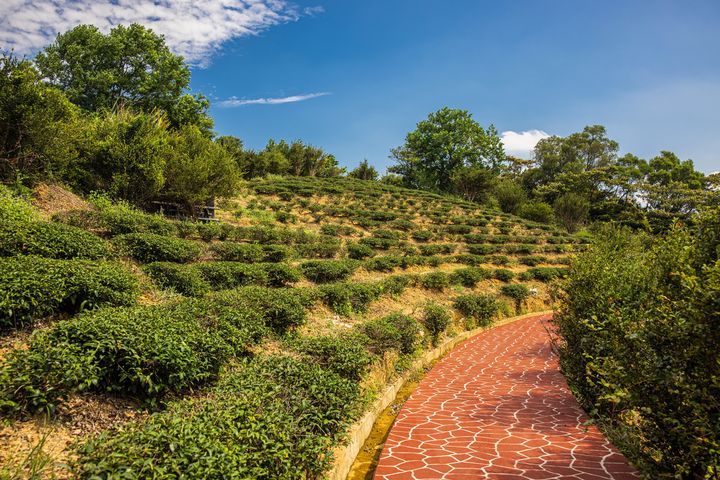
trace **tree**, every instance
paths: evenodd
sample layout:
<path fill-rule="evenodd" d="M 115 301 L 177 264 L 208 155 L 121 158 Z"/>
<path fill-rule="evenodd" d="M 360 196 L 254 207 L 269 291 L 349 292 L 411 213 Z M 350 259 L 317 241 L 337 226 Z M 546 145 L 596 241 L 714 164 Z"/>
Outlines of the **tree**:
<path fill-rule="evenodd" d="M 476 202 L 483 203 L 487 201 L 493 188 L 495 176 L 491 170 L 483 166 L 463 166 L 455 169 L 452 174 L 451 179 L 453 183 L 453 192 L 472 202 Z"/>
<path fill-rule="evenodd" d="M 92 25 L 80 25 L 58 36 L 55 42 L 36 55 L 35 62 L 43 77 L 52 85 L 64 91 L 71 101 L 85 110 L 94 111 L 113 108 L 120 105 L 148 112 L 158 109 L 166 113 L 171 126 L 178 127 L 185 124 L 195 124 L 208 134 L 212 126 L 212 121 L 206 112 L 209 104 L 204 97 L 186 94 L 190 79 L 190 71 L 182 57 L 174 54 L 168 49 L 163 37 L 138 24 L 127 26 L 119 25 L 105 35 Z"/>
<path fill-rule="evenodd" d="M 518 211 L 518 215 L 523 218 L 540 223 L 551 223 L 553 220 L 553 209 L 549 204 L 537 201 L 531 201 L 522 205 Z"/>
<path fill-rule="evenodd" d="M 392 156 L 398 163 L 389 169 L 390 172 L 401 175 L 406 186 L 431 190 L 448 192 L 452 191 L 453 185 L 452 176 L 456 169 L 463 167 L 483 167 L 498 171 L 505 157 L 501 141 L 495 129 L 492 125 L 486 130 L 473 120 L 471 114 L 464 110 L 452 109 L 445 107 L 429 115 L 427 119 L 418 123 L 416 130 L 407 134 L 404 145 L 392 150 Z"/>
<path fill-rule="evenodd" d="M 129 200 L 137 204 L 141 204 L 159 195 L 165 184 L 167 159 L 171 156 L 173 147 L 169 144 L 170 137 L 167 120 L 163 112 L 157 111 L 152 113 L 136 112 L 126 108 L 121 108 L 114 111 L 110 111 L 87 118 L 88 126 L 87 141 L 77 167 L 68 180 L 85 192 L 100 190 L 108 191 L 112 196 Z"/>
<path fill-rule="evenodd" d="M 568 192 L 557 198 L 553 205 L 555 217 L 570 233 L 574 233 L 587 219 L 590 207 L 589 201 L 585 198 L 572 192 Z"/>
<path fill-rule="evenodd" d="M 207 138 L 197 126 L 191 125 L 186 125 L 172 134 L 170 140 L 171 154 L 168 158 L 165 172 L 166 182 L 161 194 L 162 198 L 184 204 L 187 209 L 188 213 L 192 214 L 195 206 L 200 205 L 217 196 L 230 196 L 235 193 L 240 177 L 239 171 L 233 158 L 222 145 Z"/>
<path fill-rule="evenodd" d="M 503 212 L 516 214 L 518 210 L 527 200 L 527 196 L 521 185 L 514 181 L 509 179 L 505 179 L 496 183 L 493 194 L 497 200 L 500 207 Z"/>
<path fill-rule="evenodd" d="M 11 54 L 3 54 L 0 58 L 0 181 L 14 181 L 22 177 L 44 177 L 52 175 L 62 176 L 78 156 L 74 138 L 81 135 L 75 131 L 80 128 L 78 108 L 71 104 L 62 92 L 43 83 L 38 72 L 29 61 L 20 59 Z"/>
<path fill-rule="evenodd" d="M 367 159 L 364 159 L 359 165 L 356 169 L 352 170 L 349 174 L 350 177 L 362 180 L 378 180 L 378 172 L 374 167 L 370 165 Z"/>

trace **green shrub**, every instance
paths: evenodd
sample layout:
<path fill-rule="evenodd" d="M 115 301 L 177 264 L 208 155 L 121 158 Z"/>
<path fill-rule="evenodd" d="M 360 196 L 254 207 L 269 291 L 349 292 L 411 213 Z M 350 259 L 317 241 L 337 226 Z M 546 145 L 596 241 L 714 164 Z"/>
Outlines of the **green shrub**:
<path fill-rule="evenodd" d="M 425 275 L 421 277 L 421 284 L 423 288 L 435 290 L 443 290 L 450 286 L 450 281 L 451 279 L 449 275 L 443 272 L 432 272 Z"/>
<path fill-rule="evenodd" d="M 528 275 L 530 275 L 533 279 L 538 280 L 544 282 L 548 282 L 553 280 L 557 278 L 564 278 L 567 274 L 567 269 L 558 267 L 535 267 L 527 270 Z"/>
<path fill-rule="evenodd" d="M 459 254 L 455 256 L 455 261 L 463 264 L 473 266 L 477 266 L 481 264 L 486 263 L 486 259 L 483 255 L 467 254 Z"/>
<path fill-rule="evenodd" d="M 264 271 L 266 279 L 266 284 L 271 287 L 288 287 L 292 284 L 300 280 L 301 275 L 299 270 L 287 264 L 281 263 L 268 263 L 260 265 Z"/>
<path fill-rule="evenodd" d="M 498 313 L 500 306 L 497 300 L 494 296 L 485 294 L 467 294 L 455 297 L 454 302 L 454 306 L 463 316 L 472 321 L 467 323 L 467 328 L 472 328 L 476 326 L 488 327 L 492 323 L 494 316 Z"/>
<path fill-rule="evenodd" d="M 357 243 L 348 243 L 346 248 L 347 248 L 349 258 L 353 259 L 360 260 L 367 258 L 373 257 L 375 254 L 374 250 L 369 246 Z"/>
<path fill-rule="evenodd" d="M 264 285 L 268 282 L 265 270 L 258 264 L 248 264 L 237 262 L 220 262 L 204 262 L 193 265 L 192 268 L 198 272 L 201 278 L 208 283 L 213 290 L 220 290 L 231 289 L 251 285 Z"/>
<path fill-rule="evenodd" d="M 117 236 L 114 240 L 121 253 L 143 263 L 162 261 L 181 263 L 185 263 L 197 260 L 202 252 L 201 246 L 193 241 L 148 233 L 132 233 Z"/>
<path fill-rule="evenodd" d="M 334 258 L 339 252 L 341 248 L 341 242 L 335 238 L 323 236 L 318 240 L 313 242 L 298 244 L 296 248 L 300 256 L 304 258 L 323 258 L 327 259 Z"/>
<path fill-rule="evenodd" d="M 489 263 L 496 265 L 507 265 L 511 262 L 510 261 L 509 257 L 502 255 L 490 255 L 486 257 L 486 261 Z"/>
<path fill-rule="evenodd" d="M 469 253 L 475 255 L 486 255 L 496 253 L 499 249 L 498 245 L 476 244 L 467 244 L 466 247 Z"/>
<path fill-rule="evenodd" d="M 308 261 L 301 264 L 300 268 L 304 276 L 310 280 L 317 283 L 324 283 L 344 280 L 351 276 L 357 269 L 359 264 L 356 260 L 319 260 Z"/>
<path fill-rule="evenodd" d="M 83 212 L 70 215 L 64 218 L 83 218 L 80 228 L 85 226 L 102 230 L 112 236 L 130 233 L 153 233 L 161 235 L 177 235 L 177 229 L 175 224 L 159 214 L 149 214 L 141 211 L 124 202 L 113 202 L 103 197 L 96 197 L 90 199 L 99 210 L 92 212 Z M 60 220 L 65 216 L 60 215 Z"/>
<path fill-rule="evenodd" d="M 245 363 L 222 382 L 210 399 L 191 400 L 174 405 L 169 411 L 154 415 L 144 422 L 132 424 L 125 428 L 89 441 L 81 448 L 78 463 L 78 476 L 84 478 L 161 478 L 180 474 L 192 478 L 248 478 L 293 479 L 318 478 L 331 466 L 333 449 L 356 414 L 360 398 L 357 385 L 313 364 L 284 357 L 263 357 Z"/>
<path fill-rule="evenodd" d="M 284 262 L 293 258 L 296 256 L 296 252 L 290 247 L 282 245 L 265 245 L 262 247 L 263 253 L 262 261 L 264 262 L 277 263 Z"/>
<path fill-rule="evenodd" d="M 9 223 L 0 224 L 0 256 L 31 255 L 60 259 L 93 259 L 109 258 L 111 254 L 108 243 L 100 238 L 79 228 L 63 224 L 46 222 L 14 223 Z"/>
<path fill-rule="evenodd" d="M 248 309 L 258 313 L 268 327 L 279 334 L 304 323 L 307 316 L 306 309 L 315 299 L 309 292 L 296 288 L 268 288 L 256 286 L 248 286 L 232 290 L 228 290 L 210 294 L 209 298 L 218 304 L 236 308 Z"/>
<path fill-rule="evenodd" d="M 368 346 L 373 353 L 380 355 L 389 350 L 393 349 L 403 354 L 409 354 L 414 352 L 420 340 L 421 332 L 421 327 L 414 319 L 401 313 L 395 313 L 384 317 L 367 321 L 360 326 L 360 330 L 369 338 Z"/>
<path fill-rule="evenodd" d="M 404 267 L 408 265 L 408 257 L 401 257 L 393 255 L 383 255 L 367 260 L 364 264 L 364 268 L 369 271 L 391 272 L 396 268 L 402 266 Z"/>
<path fill-rule="evenodd" d="M 452 244 L 430 244 L 426 245 L 420 245 L 419 248 L 421 255 L 428 256 L 442 254 L 450 254 L 455 251 L 456 245 Z"/>
<path fill-rule="evenodd" d="M 450 314 L 444 307 L 434 303 L 428 303 L 423 310 L 423 323 L 430 334 L 433 346 L 436 346 L 439 340 L 441 334 L 445 331 L 449 324 L 451 319 Z"/>
<path fill-rule="evenodd" d="M 210 290 L 210 285 L 203 278 L 194 266 L 180 264 L 169 262 L 154 262 L 144 266 L 143 269 L 148 276 L 161 288 L 170 288 L 181 294 L 189 296 L 202 296 Z"/>
<path fill-rule="evenodd" d="M 388 276 L 383 279 L 380 284 L 383 293 L 390 295 L 399 295 L 404 292 L 407 287 L 411 284 L 411 277 L 404 275 L 391 275 L 393 276 Z"/>
<path fill-rule="evenodd" d="M 337 313 L 348 316 L 353 313 L 362 313 L 366 311 L 370 303 L 380 297 L 383 292 L 382 284 L 364 283 L 338 283 L 336 284 L 330 284 L 319 287 L 319 294 L 327 306 Z"/>
<path fill-rule="evenodd" d="M 456 283 L 468 288 L 472 288 L 479 282 L 489 278 L 492 276 L 492 272 L 484 268 L 472 267 L 468 267 L 466 268 L 461 268 L 454 271 L 451 275 L 451 279 L 452 283 Z"/>
<path fill-rule="evenodd" d="M 396 239 L 389 238 L 371 237 L 365 237 L 359 240 L 360 244 L 366 245 L 374 249 L 383 250 L 387 250 L 393 247 L 398 245 L 399 241 Z"/>
<path fill-rule="evenodd" d="M 135 277 L 117 264 L 97 261 L 47 259 L 33 256 L 0 258 L 0 327 L 18 326 L 30 320 L 57 313 L 76 313 L 82 310 L 103 306 L 113 306 L 128 305 L 134 302 L 138 292 L 138 285 Z"/>
<path fill-rule="evenodd" d="M 39 216 L 35 208 L 29 202 L 13 193 L 9 188 L 4 185 L 0 184 L 0 225 L 19 224 L 23 224 L 33 222 L 39 220 Z"/>
<path fill-rule="evenodd" d="M 107 391 L 153 399 L 205 382 L 215 377 L 222 363 L 240 343 L 242 323 L 254 323 L 250 333 L 244 336 L 255 340 L 262 331 L 253 313 L 189 302 L 167 307 L 162 306 L 104 309 L 56 323 L 52 329 L 40 332 L 33 336 L 28 349 L 13 350 L 0 373 L 0 406 L 6 410 L 28 411 L 51 410 L 69 393 L 84 391 Z"/>
<path fill-rule="evenodd" d="M 253 244 L 229 242 L 223 242 L 212 245 L 211 249 L 215 257 L 220 260 L 237 262 L 250 263 L 261 262 L 265 257 L 262 245 L 258 244 Z"/>
<path fill-rule="evenodd" d="M 357 335 L 346 335 L 339 336 L 301 337 L 292 342 L 293 349 L 308 356 L 316 363 L 322 367 L 342 377 L 356 382 L 360 381 L 370 365 L 372 360 L 364 346 L 367 340 Z"/>
<path fill-rule="evenodd" d="M 514 300 L 515 304 L 516 314 L 520 314 L 522 307 L 522 305 L 530 295 L 530 292 L 526 285 L 520 284 L 511 284 L 507 285 L 503 285 L 500 290 L 502 294 Z"/>
<path fill-rule="evenodd" d="M 419 242 L 426 242 L 432 239 L 434 234 L 430 231 L 426 230 L 417 230 L 419 231 L 414 231 L 412 234 L 412 238 L 415 240 Z"/>
<path fill-rule="evenodd" d="M 505 269 L 495 269 L 493 273 L 494 278 L 503 282 L 510 282 L 515 276 L 515 275 L 512 271 Z"/>
<path fill-rule="evenodd" d="M 220 237 L 222 231 L 221 226 L 218 222 L 200 222 L 196 224 L 196 230 L 201 239 L 207 242 L 209 242 Z"/>
<path fill-rule="evenodd" d="M 544 263 L 548 261 L 547 257 L 539 255 L 532 255 L 528 256 L 522 257 L 518 260 L 521 264 L 533 267 L 541 263 Z"/>
<path fill-rule="evenodd" d="M 554 213 L 552 207 L 547 203 L 536 201 L 531 201 L 523 204 L 519 209 L 517 214 L 522 218 L 536 222 L 543 223 L 551 223 L 554 218 Z"/>

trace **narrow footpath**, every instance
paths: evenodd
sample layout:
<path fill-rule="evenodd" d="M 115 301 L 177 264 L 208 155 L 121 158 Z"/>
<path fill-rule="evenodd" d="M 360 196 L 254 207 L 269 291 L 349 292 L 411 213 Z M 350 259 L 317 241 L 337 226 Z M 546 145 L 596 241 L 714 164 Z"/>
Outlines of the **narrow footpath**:
<path fill-rule="evenodd" d="M 451 352 L 432 369 L 402 408 L 385 444 L 374 479 L 400 480 L 429 479 L 588 479 L 639 479 L 638 473 L 594 425 L 587 425 L 589 418 L 576 402 L 559 370 L 557 356 L 552 352 L 546 328 L 550 315 L 538 315 L 492 329 L 466 341 Z"/>

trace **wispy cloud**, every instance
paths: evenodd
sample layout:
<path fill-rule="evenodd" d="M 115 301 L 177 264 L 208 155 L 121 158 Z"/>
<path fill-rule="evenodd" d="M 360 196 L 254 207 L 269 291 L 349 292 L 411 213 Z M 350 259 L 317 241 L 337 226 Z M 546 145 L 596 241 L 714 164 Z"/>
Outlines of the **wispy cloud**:
<path fill-rule="evenodd" d="M 303 95 L 297 95 L 284 97 L 264 98 L 247 99 L 233 98 L 218 102 L 217 105 L 223 107 L 236 107 L 248 105 L 272 105 L 299 102 L 319 97 L 330 95 L 330 92 L 320 92 L 316 93 L 312 93 Z"/>
<path fill-rule="evenodd" d="M 305 7 L 303 10 L 304 15 L 312 16 L 324 13 L 325 9 L 321 6 L 313 6 L 309 7 Z"/>
<path fill-rule="evenodd" d="M 118 24 L 140 23 L 164 35 L 169 46 L 174 52 L 183 55 L 192 65 L 207 66 L 213 54 L 226 42 L 235 38 L 257 34 L 272 26 L 297 20 L 303 15 L 313 15 L 321 12 L 315 7 L 306 8 L 301 14 L 295 5 L 285 0 L 123 0 L 3 0 L 0 12 L 0 47 L 13 49 L 20 54 L 31 54 L 53 41 L 56 35 L 81 24 L 93 24 L 105 33 Z"/>
<path fill-rule="evenodd" d="M 534 149 L 535 145 L 542 139 L 549 137 L 550 135 L 544 131 L 535 129 L 521 132 L 509 131 L 502 132 L 502 140 L 506 153 L 525 158 L 529 158 Z"/>

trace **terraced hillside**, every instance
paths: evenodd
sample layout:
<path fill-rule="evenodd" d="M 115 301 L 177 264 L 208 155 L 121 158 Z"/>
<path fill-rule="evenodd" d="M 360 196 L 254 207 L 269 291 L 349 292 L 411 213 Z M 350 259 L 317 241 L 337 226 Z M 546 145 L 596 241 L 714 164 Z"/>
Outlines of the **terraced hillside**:
<path fill-rule="evenodd" d="M 494 319 L 519 312 L 547 309 L 551 303 L 547 284 L 562 275 L 572 253 L 584 247 L 582 238 L 460 200 L 371 182 L 341 178 L 271 177 L 249 183 L 238 197 L 219 200 L 218 223 L 175 222 L 96 197 L 89 208 L 57 211 L 52 217 L 4 191 L 0 192 L 0 324 L 3 328 L 0 375 L 0 410 L 9 423 L 0 434 L 0 463 L 7 465 L 2 476 L 26 475 L 33 469 L 63 477 L 100 478 L 178 477 L 181 472 L 189 478 L 318 478 L 330 467 L 332 450 L 382 387 L 423 351 L 466 329 L 490 324 Z M 49 423 L 37 413 L 50 413 Z"/>

